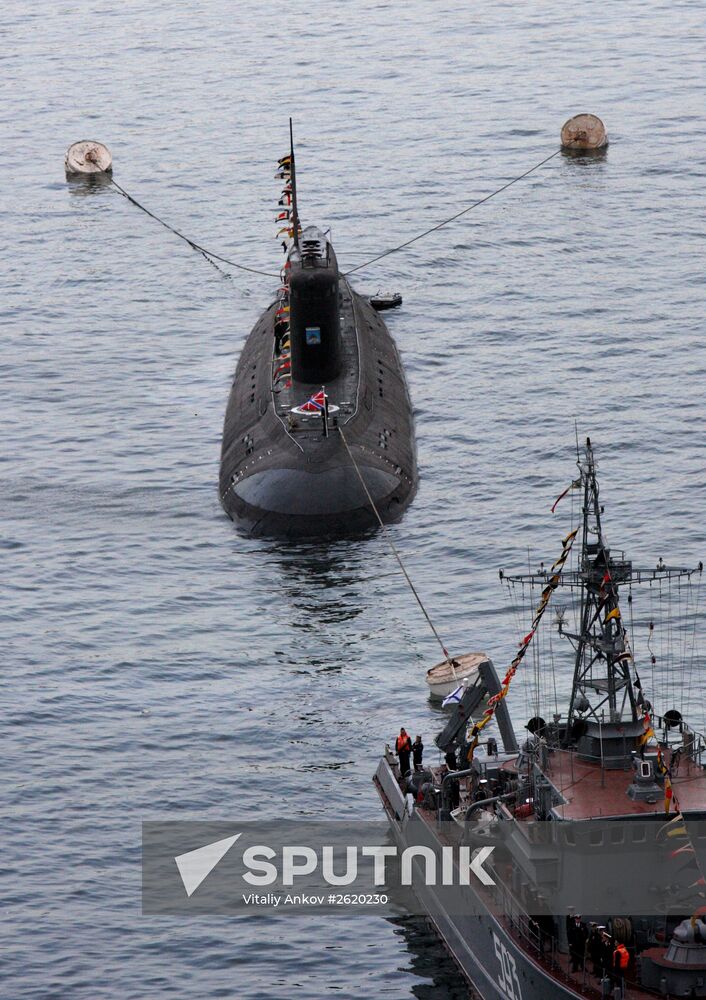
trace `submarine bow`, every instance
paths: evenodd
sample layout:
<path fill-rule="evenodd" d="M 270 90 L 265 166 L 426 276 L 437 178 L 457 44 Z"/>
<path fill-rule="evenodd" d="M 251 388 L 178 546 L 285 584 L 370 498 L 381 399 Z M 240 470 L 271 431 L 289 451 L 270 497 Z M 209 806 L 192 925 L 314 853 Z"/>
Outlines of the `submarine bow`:
<path fill-rule="evenodd" d="M 341 273 L 330 240 L 316 226 L 300 230 L 297 210 L 293 152 L 280 161 L 278 176 L 282 178 L 287 255 L 278 296 L 258 319 L 243 348 L 233 380 L 225 416 L 220 469 L 220 498 L 227 515 L 243 530 L 254 535 L 294 538 L 337 537 L 361 533 L 379 524 L 400 518 L 418 487 L 412 408 L 398 349 L 371 302 L 356 292 Z"/>

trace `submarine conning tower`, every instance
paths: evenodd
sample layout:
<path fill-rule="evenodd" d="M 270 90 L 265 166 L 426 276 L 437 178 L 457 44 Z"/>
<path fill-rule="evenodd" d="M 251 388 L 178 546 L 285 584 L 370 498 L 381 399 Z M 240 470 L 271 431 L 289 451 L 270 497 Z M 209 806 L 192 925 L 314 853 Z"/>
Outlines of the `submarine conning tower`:
<path fill-rule="evenodd" d="M 291 266 L 289 291 L 290 319 L 291 375 L 294 382 L 323 384 L 334 380 L 340 373 L 342 362 L 339 293 L 339 275 L 336 257 L 332 247 L 321 230 L 313 226 L 302 230 L 298 246 L 292 248 L 289 257 Z"/>

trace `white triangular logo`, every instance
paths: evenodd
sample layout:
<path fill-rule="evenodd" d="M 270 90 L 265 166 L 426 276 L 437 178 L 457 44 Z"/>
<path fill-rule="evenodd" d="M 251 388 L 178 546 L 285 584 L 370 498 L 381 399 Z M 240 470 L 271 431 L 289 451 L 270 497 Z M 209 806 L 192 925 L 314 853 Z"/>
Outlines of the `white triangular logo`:
<path fill-rule="evenodd" d="M 190 897 L 225 855 L 242 834 L 237 834 L 175 857 L 175 861 L 179 871 L 187 896 Z"/>

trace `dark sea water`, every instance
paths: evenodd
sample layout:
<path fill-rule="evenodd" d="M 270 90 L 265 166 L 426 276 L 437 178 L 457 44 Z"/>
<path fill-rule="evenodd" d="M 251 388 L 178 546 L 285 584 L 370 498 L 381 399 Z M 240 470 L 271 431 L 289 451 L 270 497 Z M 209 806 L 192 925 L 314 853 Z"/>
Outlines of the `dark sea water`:
<path fill-rule="evenodd" d="M 696 561 L 706 553 L 704 263 L 704 5 L 693 3 L 289 3 L 78 2 L 34 5 L 8 0 L 2 14 L 2 361 L 2 762 L 3 998 L 357 999 L 461 1000 L 468 992 L 421 920 L 373 917 L 155 918 L 140 913 L 140 841 L 142 820 L 380 816 L 371 778 L 378 754 L 402 723 L 431 743 L 441 718 L 426 702 L 424 672 L 439 652 L 380 535 L 362 541 L 294 547 L 240 538 L 219 507 L 216 484 L 223 413 L 238 350 L 273 291 L 273 280 L 235 272 L 229 281 L 113 191 L 66 184 L 64 149 L 80 138 L 98 138 L 112 147 L 116 180 L 173 224 L 233 259 L 276 271 L 274 162 L 286 151 L 288 115 L 295 117 L 302 220 L 331 226 L 340 261 L 348 267 L 459 210 L 554 151 L 562 121 L 582 110 L 605 120 L 612 141 L 605 159 L 561 157 L 458 222 L 356 276 L 357 290 L 400 289 L 405 305 L 388 320 L 403 355 L 415 407 L 421 482 L 416 501 L 392 534 L 437 625 L 455 652 L 485 648 L 502 667 L 522 634 L 496 570 L 527 565 L 527 551 L 555 558 L 577 508 L 568 498 L 552 518 L 549 505 L 575 475 L 574 423 L 598 448 L 609 537 L 640 561 Z M 646 683 L 659 707 L 682 706 L 696 726 L 704 725 L 704 674 L 671 671 L 668 643 Z M 537 681 L 530 668 L 516 678 L 511 706 L 519 724 L 531 710 Z"/>

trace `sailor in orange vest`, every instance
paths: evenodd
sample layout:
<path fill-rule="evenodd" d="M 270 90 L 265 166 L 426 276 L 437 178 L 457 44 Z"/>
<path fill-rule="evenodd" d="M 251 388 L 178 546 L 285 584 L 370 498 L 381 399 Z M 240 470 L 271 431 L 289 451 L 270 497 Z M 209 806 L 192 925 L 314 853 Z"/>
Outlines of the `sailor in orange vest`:
<path fill-rule="evenodd" d="M 613 972 L 615 977 L 618 982 L 626 976 L 630 960 L 629 952 L 624 943 L 619 942 L 616 947 L 613 953 Z"/>
<path fill-rule="evenodd" d="M 400 733 L 396 741 L 395 749 L 399 759 L 400 774 L 403 778 L 410 771 L 410 756 L 412 749 L 412 743 L 411 739 L 404 728 L 401 728 Z"/>

